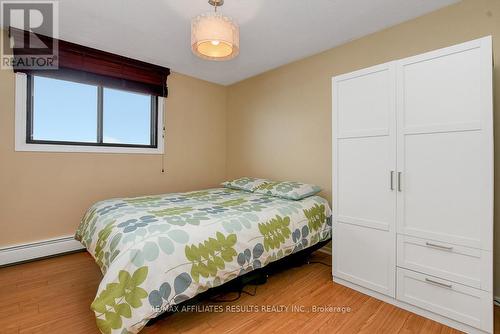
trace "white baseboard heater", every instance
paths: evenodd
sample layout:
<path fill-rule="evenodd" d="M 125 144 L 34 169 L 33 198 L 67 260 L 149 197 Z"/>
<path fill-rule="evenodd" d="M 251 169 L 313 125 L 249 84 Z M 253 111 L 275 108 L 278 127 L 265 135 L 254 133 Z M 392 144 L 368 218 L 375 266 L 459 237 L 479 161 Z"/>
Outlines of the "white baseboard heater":
<path fill-rule="evenodd" d="M 0 266 L 4 266 L 21 262 L 23 262 L 41 258 L 77 251 L 84 249 L 84 247 L 72 236 L 65 236 L 63 237 L 25 244 L 16 245 L 3 248 L 0 248 Z"/>

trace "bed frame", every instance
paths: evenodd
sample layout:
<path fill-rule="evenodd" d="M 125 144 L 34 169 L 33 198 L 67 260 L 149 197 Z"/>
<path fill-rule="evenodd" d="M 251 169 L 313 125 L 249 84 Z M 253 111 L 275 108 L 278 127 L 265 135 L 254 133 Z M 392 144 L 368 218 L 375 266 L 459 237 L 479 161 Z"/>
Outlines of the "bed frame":
<path fill-rule="evenodd" d="M 327 245 L 332 239 L 327 239 L 300 251 L 289 255 L 281 259 L 271 263 L 262 268 L 256 269 L 248 273 L 238 277 L 218 287 L 212 288 L 190 299 L 178 304 L 178 309 L 182 309 L 183 306 L 191 305 L 195 305 L 207 300 L 209 300 L 215 296 L 221 295 L 232 292 L 236 292 L 241 293 L 243 289 L 246 285 L 261 285 L 266 283 L 269 276 L 276 273 L 281 272 L 289 268 L 301 266 L 309 262 L 308 260 L 312 253 Z M 166 311 L 157 317 L 149 321 L 146 326 L 150 326 L 154 324 L 158 321 L 176 313 L 175 311 Z"/>

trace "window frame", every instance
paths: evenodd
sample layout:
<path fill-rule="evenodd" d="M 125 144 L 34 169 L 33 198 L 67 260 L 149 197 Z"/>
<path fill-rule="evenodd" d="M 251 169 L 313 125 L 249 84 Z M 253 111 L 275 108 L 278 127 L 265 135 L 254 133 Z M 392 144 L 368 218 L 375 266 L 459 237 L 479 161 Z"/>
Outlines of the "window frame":
<path fill-rule="evenodd" d="M 113 153 L 164 154 L 164 126 L 163 122 L 164 106 L 164 98 L 157 96 L 151 96 L 151 116 L 150 145 L 115 143 L 104 143 L 102 138 L 103 130 L 102 124 L 103 118 L 103 101 L 102 97 L 104 86 L 93 85 L 98 89 L 97 124 L 97 142 L 84 142 L 41 140 L 33 139 L 32 135 L 33 123 L 32 125 L 33 107 L 33 76 L 22 73 L 16 73 L 16 130 L 15 151 L 70 152 Z"/>

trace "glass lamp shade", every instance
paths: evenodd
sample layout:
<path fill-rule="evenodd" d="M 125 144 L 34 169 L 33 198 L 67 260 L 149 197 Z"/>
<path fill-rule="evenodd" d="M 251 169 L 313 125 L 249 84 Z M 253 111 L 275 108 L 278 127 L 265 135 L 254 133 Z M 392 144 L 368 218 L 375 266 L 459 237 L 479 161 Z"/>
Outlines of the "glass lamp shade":
<path fill-rule="evenodd" d="M 232 59 L 239 54 L 239 26 L 230 18 L 217 13 L 206 13 L 193 18 L 191 26 L 191 44 L 193 53 L 201 58 L 211 60 L 227 60 Z"/>

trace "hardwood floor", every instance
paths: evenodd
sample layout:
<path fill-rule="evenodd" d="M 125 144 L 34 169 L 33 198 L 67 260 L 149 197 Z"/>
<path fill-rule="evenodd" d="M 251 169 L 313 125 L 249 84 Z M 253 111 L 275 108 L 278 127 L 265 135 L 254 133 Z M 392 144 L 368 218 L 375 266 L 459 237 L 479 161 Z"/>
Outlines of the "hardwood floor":
<path fill-rule="evenodd" d="M 309 308 L 316 306 L 343 306 L 351 308 L 350 312 L 290 312 L 277 313 L 273 312 L 219 313 L 179 313 L 159 321 L 141 332 L 146 334 L 179 333 L 389 333 L 458 333 L 460 332 L 331 282 L 331 268 L 318 264 L 309 264 L 271 276 L 266 284 L 258 287 L 256 296 L 243 295 L 237 302 L 213 304 L 225 307 L 235 306 L 243 308 L 270 306 L 302 306 Z M 0 333 L 98 333 L 92 313 L 89 307 L 95 295 L 101 276 L 100 272 L 88 253 L 78 253 L 0 269 Z M 498 306 L 495 311 L 495 333 L 500 334 L 500 311 Z M 330 262 L 329 256 L 316 252 L 313 261 Z M 246 289 L 253 292 L 253 286 Z M 232 298 L 231 293 L 224 298 Z"/>

